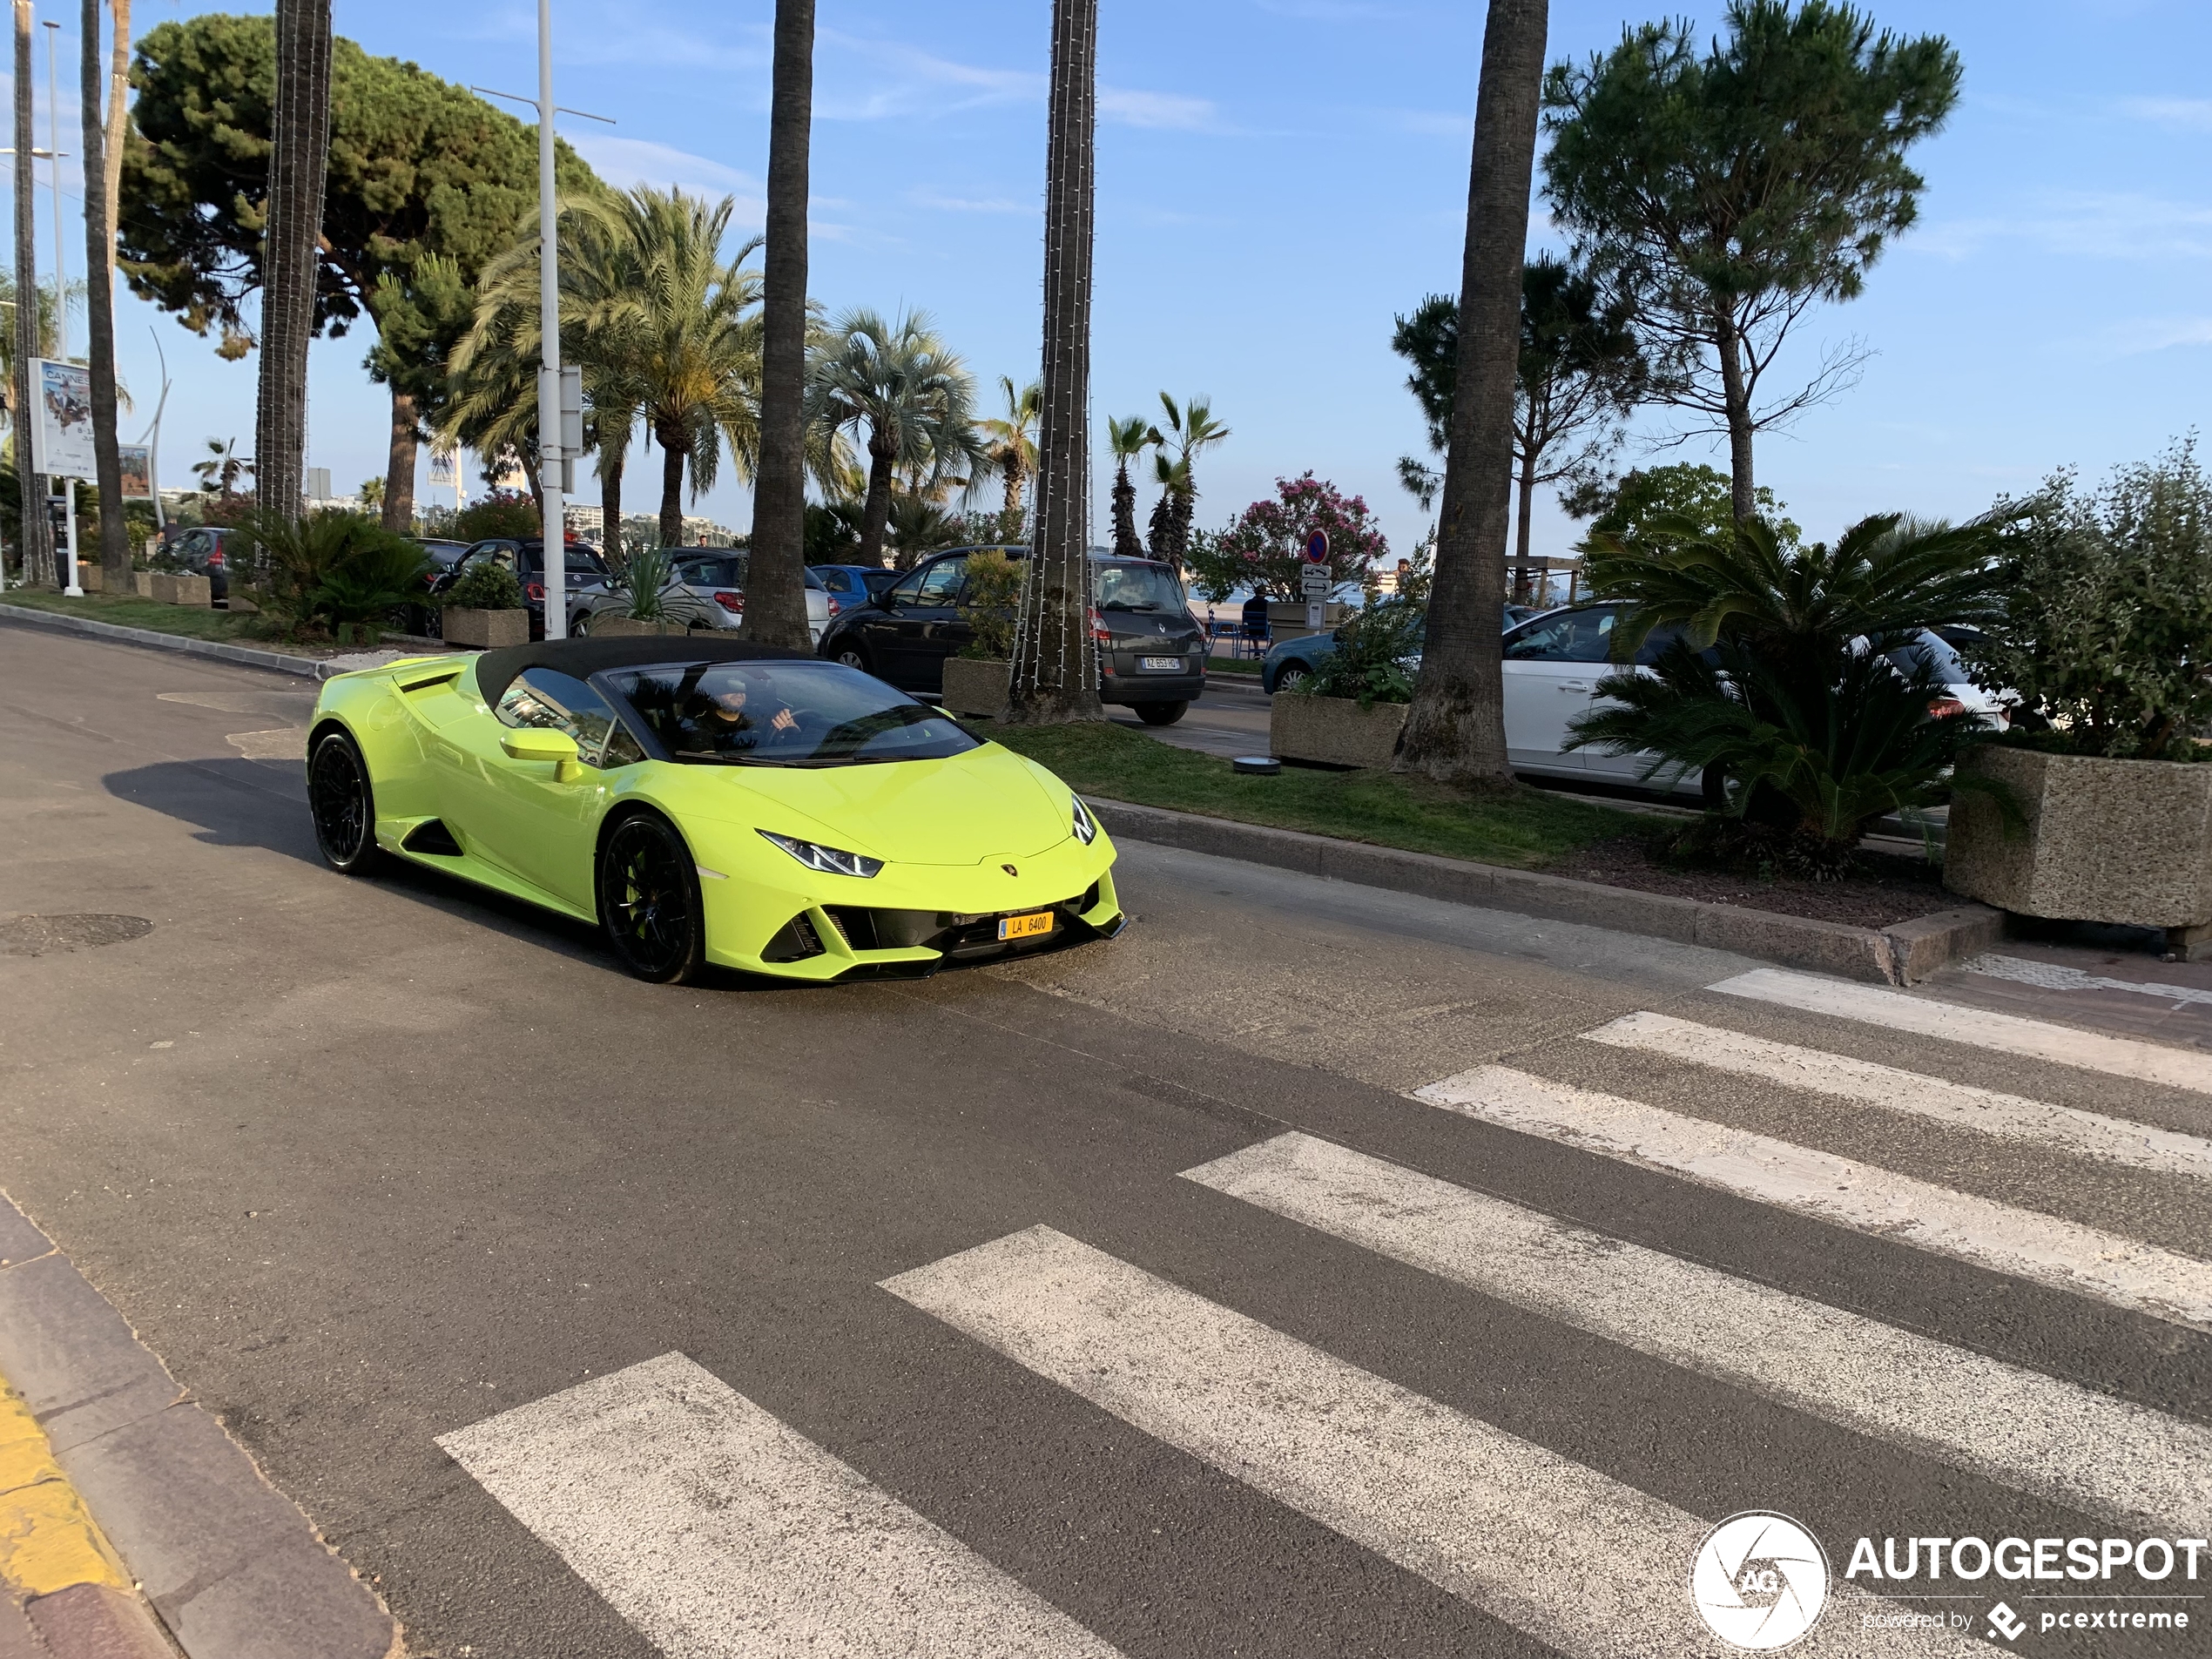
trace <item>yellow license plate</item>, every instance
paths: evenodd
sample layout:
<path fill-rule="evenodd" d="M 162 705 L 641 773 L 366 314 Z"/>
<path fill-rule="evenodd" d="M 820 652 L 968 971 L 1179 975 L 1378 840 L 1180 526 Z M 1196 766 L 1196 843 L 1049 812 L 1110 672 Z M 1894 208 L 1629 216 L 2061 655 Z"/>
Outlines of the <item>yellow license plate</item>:
<path fill-rule="evenodd" d="M 1054 914 L 1050 911 L 1001 919 L 999 924 L 998 938 L 1002 941 L 1048 935 L 1054 927 Z"/>

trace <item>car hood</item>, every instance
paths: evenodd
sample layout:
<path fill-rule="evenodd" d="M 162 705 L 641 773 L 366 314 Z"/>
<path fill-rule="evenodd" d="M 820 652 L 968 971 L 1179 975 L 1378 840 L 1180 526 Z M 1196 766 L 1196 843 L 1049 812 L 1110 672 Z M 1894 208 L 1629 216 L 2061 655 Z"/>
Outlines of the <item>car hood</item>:
<path fill-rule="evenodd" d="M 1035 855 L 1071 835 L 1070 792 L 1022 757 L 989 743 L 976 750 L 946 759 L 812 769 L 685 767 L 684 772 L 707 773 L 691 808 L 705 816 L 738 820 L 894 862 L 969 867 L 989 859 Z M 729 802 L 730 811 L 718 811 L 716 795 Z"/>

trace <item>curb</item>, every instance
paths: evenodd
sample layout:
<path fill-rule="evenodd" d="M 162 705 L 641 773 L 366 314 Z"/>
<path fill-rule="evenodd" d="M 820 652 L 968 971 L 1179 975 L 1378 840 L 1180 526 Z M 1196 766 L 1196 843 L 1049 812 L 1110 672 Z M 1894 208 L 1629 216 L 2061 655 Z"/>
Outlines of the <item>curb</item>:
<path fill-rule="evenodd" d="M 134 628 L 0 603 L 0 617 L 141 646 L 206 657 L 321 680 L 334 671 L 325 662 L 276 651 Z"/>
<path fill-rule="evenodd" d="M 1973 903 L 1876 930 L 1657 894 L 1323 836 L 1094 798 L 1087 802 L 1113 835 L 1421 896 L 1699 945 L 1851 979 L 1899 986 L 1913 984 L 1952 962 L 1990 948 L 2003 939 L 2004 913 Z"/>
<path fill-rule="evenodd" d="M 125 1591 L 93 1581 L 28 1604 L 27 1622 L 38 1637 L 6 1627 L 13 1600 L 0 1601 L 0 1658 L 138 1659 L 138 1647 L 85 1645 L 101 1635 L 133 1581 L 173 1641 L 142 1649 L 147 1656 L 182 1653 L 189 1659 L 397 1659 L 403 1650 L 397 1624 L 297 1507 L 268 1483 L 250 1456 L 189 1396 L 48 1238 L 0 1194 L 0 1368 L 19 1395 L 60 1483 L 81 1499 L 78 1548 L 105 1535 Z M 0 1530 L 9 1523 L 9 1496 L 0 1496 Z"/>

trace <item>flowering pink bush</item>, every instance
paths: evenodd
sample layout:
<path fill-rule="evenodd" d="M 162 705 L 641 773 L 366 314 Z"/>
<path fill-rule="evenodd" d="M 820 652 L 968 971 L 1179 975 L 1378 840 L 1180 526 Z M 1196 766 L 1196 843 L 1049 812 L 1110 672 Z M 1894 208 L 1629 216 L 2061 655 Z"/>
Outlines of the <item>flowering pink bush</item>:
<path fill-rule="evenodd" d="M 1386 538 L 1374 526 L 1364 497 L 1347 497 L 1309 470 L 1294 479 L 1278 479 L 1277 498 L 1252 502 L 1226 530 L 1197 538 L 1189 558 L 1197 590 L 1217 602 L 1238 587 L 1264 586 L 1278 598 L 1294 597 L 1299 591 L 1304 548 L 1314 529 L 1326 531 L 1330 544 L 1329 569 L 1334 583 L 1361 583 L 1388 550 Z"/>

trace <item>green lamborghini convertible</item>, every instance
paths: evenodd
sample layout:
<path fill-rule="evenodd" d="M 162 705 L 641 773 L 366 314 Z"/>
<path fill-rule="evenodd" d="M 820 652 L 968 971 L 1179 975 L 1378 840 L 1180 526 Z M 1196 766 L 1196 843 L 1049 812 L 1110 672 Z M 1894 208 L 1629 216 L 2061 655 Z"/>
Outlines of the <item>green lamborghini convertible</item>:
<path fill-rule="evenodd" d="M 334 870 L 359 874 L 393 857 L 443 871 L 600 926 L 627 968 L 650 981 L 684 981 L 710 963 L 800 981 L 927 974 L 946 961 L 988 957 L 1120 932 L 1111 842 L 1080 799 L 1044 767 L 970 734 L 944 713 L 850 667 L 773 648 L 698 637 L 551 641 L 469 655 L 410 658 L 326 681 L 307 739 L 309 798 L 319 846 Z"/>

